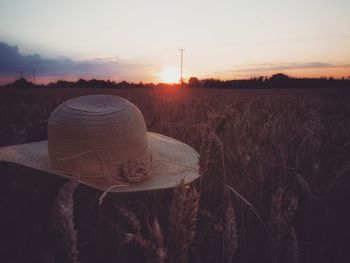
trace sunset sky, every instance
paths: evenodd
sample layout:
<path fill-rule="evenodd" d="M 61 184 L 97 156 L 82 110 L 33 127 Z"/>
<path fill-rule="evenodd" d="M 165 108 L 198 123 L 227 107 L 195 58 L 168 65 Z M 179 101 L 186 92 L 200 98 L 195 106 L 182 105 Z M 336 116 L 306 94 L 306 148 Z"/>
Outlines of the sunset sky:
<path fill-rule="evenodd" d="M 219 0 L 215 1 L 173 0 L 122 1 L 118 0 L 62 0 L 58 1 L 40 0 L 0 0 L 0 83 L 11 81 L 19 76 L 18 70 L 23 70 L 27 79 L 31 80 L 34 66 L 39 81 L 44 82 L 60 79 L 93 78 L 103 79 L 151 82 L 169 82 L 179 80 L 180 55 L 179 48 L 184 47 L 184 77 L 233 79 L 264 75 L 268 76 L 278 72 L 282 72 L 297 77 L 317 77 L 321 76 L 350 77 L 350 0 Z"/>

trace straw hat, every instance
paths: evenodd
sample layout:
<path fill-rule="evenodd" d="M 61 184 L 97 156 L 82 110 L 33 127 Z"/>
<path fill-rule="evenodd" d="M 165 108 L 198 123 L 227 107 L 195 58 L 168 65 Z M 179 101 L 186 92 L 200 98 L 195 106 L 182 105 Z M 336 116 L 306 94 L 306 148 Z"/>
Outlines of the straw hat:
<path fill-rule="evenodd" d="M 199 177 L 198 168 L 198 153 L 190 146 L 174 139 L 157 133 L 147 132 L 143 116 L 139 109 L 132 103 L 120 97 L 108 95 L 88 95 L 71 99 L 61 104 L 52 112 L 48 122 L 48 140 L 39 142 L 1 147 L 0 152 L 0 161 L 15 163 L 50 173 L 74 179 L 84 184 L 104 191 L 119 192 L 130 192 L 172 188 L 179 184 L 183 180 L 187 183 L 192 181 Z"/>

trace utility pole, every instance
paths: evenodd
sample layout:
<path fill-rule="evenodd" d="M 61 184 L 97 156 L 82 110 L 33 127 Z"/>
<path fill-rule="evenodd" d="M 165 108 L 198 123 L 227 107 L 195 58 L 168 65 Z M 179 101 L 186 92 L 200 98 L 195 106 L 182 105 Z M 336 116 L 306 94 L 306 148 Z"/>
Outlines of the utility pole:
<path fill-rule="evenodd" d="M 33 86 L 37 85 L 36 84 L 35 81 L 36 83 L 36 71 L 34 66 L 33 68 Z"/>
<path fill-rule="evenodd" d="M 180 48 L 179 50 L 181 53 L 181 60 L 180 75 L 180 82 L 182 86 L 183 83 L 183 51 L 185 50 L 184 48 Z"/>
<path fill-rule="evenodd" d="M 23 73 L 24 71 L 23 70 L 19 70 L 18 73 L 20 73 L 20 79 L 23 79 Z"/>

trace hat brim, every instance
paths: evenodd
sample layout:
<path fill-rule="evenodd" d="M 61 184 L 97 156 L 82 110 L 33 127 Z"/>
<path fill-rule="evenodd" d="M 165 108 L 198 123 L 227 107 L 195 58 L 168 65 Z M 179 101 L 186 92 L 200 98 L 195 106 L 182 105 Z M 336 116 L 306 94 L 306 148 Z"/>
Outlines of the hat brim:
<path fill-rule="evenodd" d="M 198 165 L 199 156 L 198 152 L 188 145 L 167 136 L 156 133 L 148 132 L 149 146 L 153 156 L 152 167 L 150 173 L 150 178 L 145 181 L 140 183 L 120 186 L 109 189 L 110 192 L 135 192 L 173 188 L 180 184 L 183 179 L 185 183 L 191 182 L 199 177 L 199 163 Z M 72 176 L 61 173 L 52 166 L 49 159 L 47 141 L 37 142 L 17 145 L 13 145 L 0 148 L 0 161 L 14 163 L 49 173 L 69 178 Z M 77 180 L 81 183 L 103 191 L 107 190 L 111 186 L 104 186 L 95 184 L 86 180 Z"/>

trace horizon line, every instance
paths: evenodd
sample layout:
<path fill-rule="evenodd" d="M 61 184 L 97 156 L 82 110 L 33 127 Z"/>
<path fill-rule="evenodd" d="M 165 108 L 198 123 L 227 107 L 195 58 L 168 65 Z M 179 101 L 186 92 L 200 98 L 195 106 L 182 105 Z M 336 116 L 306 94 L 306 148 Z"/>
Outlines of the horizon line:
<path fill-rule="evenodd" d="M 40 79 L 36 79 L 35 83 L 24 76 L 23 78 L 17 78 L 10 82 L 3 83 L 2 84 L 0 80 L 0 88 L 8 85 L 12 85 L 19 81 L 24 80 L 29 84 L 35 86 L 46 86 L 52 84 L 58 84 L 58 82 L 76 83 L 80 81 L 90 82 L 91 81 L 97 81 L 115 84 L 119 84 L 124 83 L 138 85 L 181 85 L 180 81 L 178 82 L 151 82 L 137 81 L 139 82 L 123 80 L 119 81 L 113 80 L 106 78 L 99 79 L 97 78 L 85 78 L 65 79 L 56 79 L 53 81 L 42 83 L 44 82 L 37 81 Z M 188 78 L 187 82 L 184 81 L 185 84 L 188 84 L 191 78 L 197 79 L 199 81 L 208 81 L 208 80 L 224 82 L 237 81 L 242 81 L 257 80 L 266 81 L 270 80 L 273 76 L 278 75 L 282 75 L 287 76 L 289 80 L 331 80 L 348 81 L 350 80 L 350 76 L 346 77 L 345 76 L 341 77 L 328 76 L 312 77 L 307 77 L 293 76 L 279 72 L 267 76 L 262 75 L 243 78 L 239 78 L 227 79 L 211 77 L 204 78 L 192 77 Z"/>

